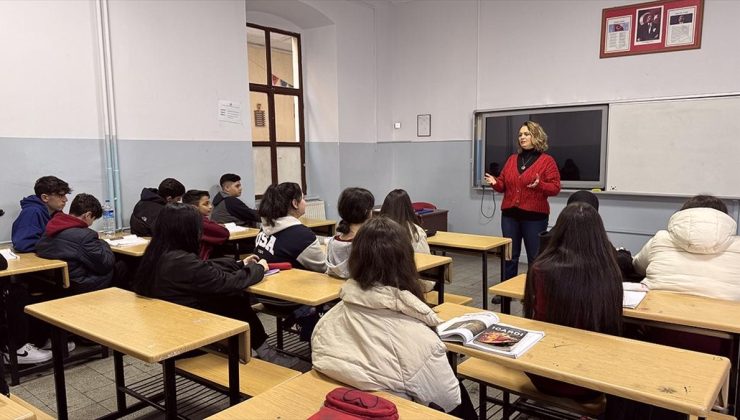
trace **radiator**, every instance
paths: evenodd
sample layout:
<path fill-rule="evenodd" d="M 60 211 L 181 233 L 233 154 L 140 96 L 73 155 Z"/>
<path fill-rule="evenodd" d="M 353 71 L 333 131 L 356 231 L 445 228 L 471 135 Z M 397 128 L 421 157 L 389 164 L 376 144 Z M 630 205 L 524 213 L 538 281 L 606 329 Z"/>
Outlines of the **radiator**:
<path fill-rule="evenodd" d="M 306 206 L 305 217 L 313 219 L 319 219 L 326 220 L 325 204 L 323 200 L 313 200 L 306 202 Z"/>

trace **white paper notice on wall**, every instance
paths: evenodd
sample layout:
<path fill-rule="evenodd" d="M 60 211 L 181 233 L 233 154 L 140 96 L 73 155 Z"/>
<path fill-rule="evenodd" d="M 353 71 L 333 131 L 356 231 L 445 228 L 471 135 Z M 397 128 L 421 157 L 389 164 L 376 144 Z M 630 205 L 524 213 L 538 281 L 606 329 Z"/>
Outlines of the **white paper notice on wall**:
<path fill-rule="evenodd" d="M 241 116 L 241 103 L 225 100 L 219 100 L 218 105 L 218 120 L 237 124 L 241 124 L 242 121 Z"/>

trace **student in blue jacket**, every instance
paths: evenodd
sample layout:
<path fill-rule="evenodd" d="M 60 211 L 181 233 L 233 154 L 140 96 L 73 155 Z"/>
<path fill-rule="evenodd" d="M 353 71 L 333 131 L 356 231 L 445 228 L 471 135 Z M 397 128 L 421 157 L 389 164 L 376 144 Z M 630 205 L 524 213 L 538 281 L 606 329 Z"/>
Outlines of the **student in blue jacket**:
<path fill-rule="evenodd" d="M 67 196 L 72 190 L 66 182 L 54 176 L 45 176 L 38 179 L 34 186 L 34 194 L 24 198 L 20 201 L 21 211 L 12 226 L 12 243 L 17 252 L 34 252 L 36 244 L 43 234 L 47 224 L 55 212 L 64 210 L 67 200 Z"/>

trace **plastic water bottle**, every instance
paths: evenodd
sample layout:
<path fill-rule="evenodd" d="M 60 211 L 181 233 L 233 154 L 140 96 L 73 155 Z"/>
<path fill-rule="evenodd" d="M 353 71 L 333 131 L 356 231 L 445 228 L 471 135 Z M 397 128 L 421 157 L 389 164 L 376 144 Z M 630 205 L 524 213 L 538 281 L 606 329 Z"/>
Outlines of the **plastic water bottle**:
<path fill-rule="evenodd" d="M 115 231 L 115 225 L 114 210 L 110 202 L 110 200 L 106 200 L 103 207 L 103 234 L 105 238 L 113 238 Z"/>

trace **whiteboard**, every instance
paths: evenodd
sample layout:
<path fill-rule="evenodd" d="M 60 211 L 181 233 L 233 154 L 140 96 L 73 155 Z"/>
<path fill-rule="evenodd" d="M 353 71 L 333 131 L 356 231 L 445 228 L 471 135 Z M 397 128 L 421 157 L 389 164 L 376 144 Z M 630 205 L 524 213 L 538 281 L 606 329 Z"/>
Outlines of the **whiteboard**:
<path fill-rule="evenodd" d="M 606 191 L 625 193 L 637 193 L 691 196 L 701 193 L 707 193 L 726 198 L 740 198 L 740 96 L 667 100 L 610 104 L 609 110 Z"/>

